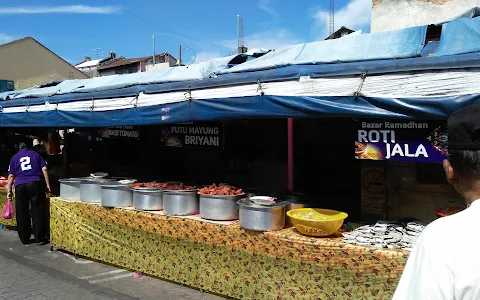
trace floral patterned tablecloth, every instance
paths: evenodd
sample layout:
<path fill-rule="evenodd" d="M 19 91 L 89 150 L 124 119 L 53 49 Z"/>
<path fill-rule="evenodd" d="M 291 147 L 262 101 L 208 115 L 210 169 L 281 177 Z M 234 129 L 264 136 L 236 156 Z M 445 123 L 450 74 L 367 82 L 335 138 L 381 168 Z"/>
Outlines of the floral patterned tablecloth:
<path fill-rule="evenodd" d="M 239 299 L 391 299 L 409 252 L 358 247 L 344 244 L 341 237 L 325 238 L 311 238 L 300 235 L 293 227 L 274 232 L 252 232 L 240 228 L 238 223 L 225 226 L 194 220 L 163 216 L 131 210 L 104 208 L 98 205 L 64 201 L 57 198 L 51 198 L 51 241 L 56 247 L 90 258 L 211 292 Z"/>

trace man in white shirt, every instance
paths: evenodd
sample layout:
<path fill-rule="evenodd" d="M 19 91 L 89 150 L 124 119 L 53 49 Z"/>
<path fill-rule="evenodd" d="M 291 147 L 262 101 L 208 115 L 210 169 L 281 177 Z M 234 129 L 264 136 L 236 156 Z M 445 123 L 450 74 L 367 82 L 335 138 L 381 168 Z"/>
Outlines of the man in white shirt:
<path fill-rule="evenodd" d="M 448 120 L 448 160 L 444 161 L 444 167 L 448 181 L 467 202 L 468 208 L 454 215 L 438 219 L 427 226 L 418 239 L 411 253 L 399 284 L 393 298 L 395 300 L 427 300 L 431 299 L 446 300 L 475 300 L 480 299 L 480 238 L 479 234 L 480 226 L 480 104 L 476 104 L 455 112 Z"/>

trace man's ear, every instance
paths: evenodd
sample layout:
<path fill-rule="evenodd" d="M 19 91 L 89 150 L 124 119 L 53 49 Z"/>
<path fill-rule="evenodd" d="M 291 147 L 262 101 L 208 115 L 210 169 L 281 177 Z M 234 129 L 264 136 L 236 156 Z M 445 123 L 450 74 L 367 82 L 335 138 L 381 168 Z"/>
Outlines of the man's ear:
<path fill-rule="evenodd" d="M 445 171 L 447 180 L 450 184 L 454 185 L 454 184 L 458 183 L 458 178 L 449 160 L 444 160 L 443 162 L 443 166 Z"/>

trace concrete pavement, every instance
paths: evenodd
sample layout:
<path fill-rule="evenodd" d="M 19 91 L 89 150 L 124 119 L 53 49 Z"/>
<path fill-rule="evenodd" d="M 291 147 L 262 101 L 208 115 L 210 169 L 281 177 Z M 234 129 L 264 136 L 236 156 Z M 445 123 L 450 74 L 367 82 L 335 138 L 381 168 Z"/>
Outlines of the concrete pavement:
<path fill-rule="evenodd" d="M 45 300 L 49 299 L 56 300 L 69 298 L 74 299 L 92 299 L 105 300 L 113 298 L 89 291 L 89 290 L 58 279 L 15 262 L 0 256 L 0 264 L 1 268 L 0 281 L 0 299 L 9 299 L 13 300 L 20 299 Z"/>
<path fill-rule="evenodd" d="M 34 299 L 43 300 L 50 299 L 54 300 L 67 299 L 71 300 L 90 299 L 106 300 L 110 299 L 125 300 L 138 299 L 151 300 L 166 299 L 170 300 L 177 299 L 220 300 L 225 298 L 213 295 L 172 283 L 145 276 L 135 279 L 132 272 L 73 256 L 59 251 L 50 251 L 50 245 L 40 246 L 34 244 L 26 246 L 21 244 L 15 231 L 0 231 L 0 299 Z"/>

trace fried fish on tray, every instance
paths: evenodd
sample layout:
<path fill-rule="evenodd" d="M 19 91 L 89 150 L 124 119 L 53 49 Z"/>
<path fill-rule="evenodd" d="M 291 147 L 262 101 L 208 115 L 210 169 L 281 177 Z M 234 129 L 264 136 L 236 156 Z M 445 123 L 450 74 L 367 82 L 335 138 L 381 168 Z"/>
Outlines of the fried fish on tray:
<path fill-rule="evenodd" d="M 201 194 L 208 195 L 227 196 L 231 196 L 240 195 L 244 193 L 243 190 L 232 186 L 217 186 L 215 183 L 210 186 L 199 189 L 199 193 Z"/>

